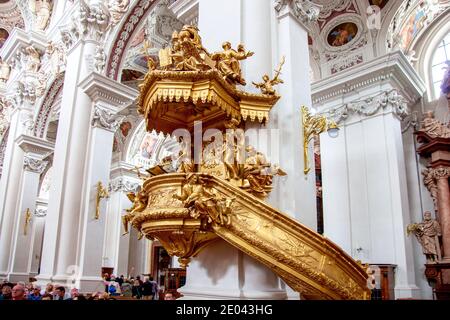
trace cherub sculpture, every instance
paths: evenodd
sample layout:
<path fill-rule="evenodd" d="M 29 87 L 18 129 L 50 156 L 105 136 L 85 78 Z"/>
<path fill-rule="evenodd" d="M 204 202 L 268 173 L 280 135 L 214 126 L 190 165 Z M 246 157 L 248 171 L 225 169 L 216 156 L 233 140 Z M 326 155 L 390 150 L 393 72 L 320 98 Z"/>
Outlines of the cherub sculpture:
<path fill-rule="evenodd" d="M 143 43 L 143 47 L 141 53 L 144 53 L 146 56 L 147 60 L 147 64 L 149 71 L 157 69 L 156 68 L 156 63 L 151 56 L 149 52 L 149 50 L 151 47 L 151 46 L 150 42 L 146 39 Z"/>
<path fill-rule="evenodd" d="M 273 86 L 279 84 L 283 83 L 285 82 L 281 79 L 279 77 L 281 73 L 281 69 L 285 62 L 285 58 L 284 55 L 278 67 L 275 71 L 275 75 L 273 79 L 269 79 L 271 78 L 266 74 L 264 74 L 263 78 L 262 76 L 263 82 L 259 83 L 252 82 L 255 86 L 255 87 L 260 89 L 262 93 L 262 94 L 269 95 L 276 95 L 276 92 Z"/>
<path fill-rule="evenodd" d="M 249 51 L 245 51 L 244 47 L 241 43 L 237 48 L 237 51 L 231 48 L 231 43 L 227 41 L 222 44 L 223 51 L 221 52 L 214 53 L 211 58 L 217 62 L 217 67 L 223 75 L 224 79 L 234 84 L 238 83 L 242 85 L 246 85 L 246 81 L 242 76 L 239 60 L 243 60 L 249 57 L 253 56 L 254 52 Z"/>
<path fill-rule="evenodd" d="M 126 209 L 127 215 L 126 213 L 123 217 L 122 215 L 122 221 L 124 228 L 124 235 L 129 233 L 128 227 L 129 223 L 134 217 L 137 212 L 141 212 L 146 208 L 148 201 L 148 195 L 143 191 L 139 191 L 137 192 L 130 192 L 126 194 L 129 199 L 133 204 L 131 208 L 130 209 Z"/>

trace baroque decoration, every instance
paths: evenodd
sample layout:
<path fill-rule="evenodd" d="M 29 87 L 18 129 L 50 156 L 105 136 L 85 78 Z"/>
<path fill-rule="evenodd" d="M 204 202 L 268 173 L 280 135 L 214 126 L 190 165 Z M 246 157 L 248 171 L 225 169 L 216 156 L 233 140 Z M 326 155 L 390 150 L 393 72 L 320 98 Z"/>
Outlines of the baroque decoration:
<path fill-rule="evenodd" d="M 327 117 L 331 118 L 338 124 L 348 119 L 353 114 L 357 114 L 365 116 L 370 116 L 376 114 L 381 109 L 391 108 L 398 117 L 402 120 L 408 116 L 409 112 L 406 100 L 395 90 L 384 91 L 376 96 L 369 97 L 365 99 L 353 101 L 331 110 L 326 113 Z"/>
<path fill-rule="evenodd" d="M 242 76 L 240 61 L 251 57 L 253 53 L 239 44 L 235 50 L 229 42 L 223 42 L 222 50 L 212 53 L 204 47 L 197 26 L 186 25 L 172 35 L 171 46 L 159 51 L 159 64 L 148 57 L 150 68 L 139 87 L 138 111 L 144 118 L 146 130 L 177 137 L 179 145 L 178 152 L 174 152 L 154 166 L 146 169 L 148 176 L 138 175 L 143 181 L 143 185 L 127 194 L 133 204 L 123 217 L 124 232 L 128 233 L 130 224 L 143 236 L 149 239 L 158 239 L 170 255 L 179 257 L 180 266 L 187 267 L 191 259 L 209 244 L 221 238 L 270 268 L 305 298 L 324 299 L 368 299 L 370 295 L 366 280 L 368 276 L 365 267 L 351 259 L 348 255 L 329 240 L 305 227 L 281 212 L 263 202 L 271 191 L 274 177 L 287 174 L 278 166 L 270 163 L 263 154 L 245 142 L 245 122 L 255 121 L 262 124 L 269 121 L 269 112 L 280 98 L 272 89 L 263 85 L 262 95 L 242 91 L 239 86 L 246 83 Z M 196 134 L 204 134 L 209 127 L 217 129 L 216 134 L 192 149 L 190 143 Z M 295 1 L 296 5 L 305 6 L 310 1 Z M 204 128 L 199 129 L 194 123 L 200 122 Z M 282 83 L 277 75 L 275 82 Z"/>

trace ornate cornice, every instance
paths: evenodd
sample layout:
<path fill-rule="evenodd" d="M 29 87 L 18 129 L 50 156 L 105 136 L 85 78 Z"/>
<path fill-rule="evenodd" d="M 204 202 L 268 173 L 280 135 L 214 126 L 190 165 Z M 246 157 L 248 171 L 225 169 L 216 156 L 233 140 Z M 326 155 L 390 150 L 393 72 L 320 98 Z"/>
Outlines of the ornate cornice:
<path fill-rule="evenodd" d="M 124 177 L 119 177 L 109 182 L 108 191 L 111 192 L 136 192 L 140 186 L 139 183 L 133 181 Z"/>
<path fill-rule="evenodd" d="M 94 107 L 94 112 L 92 122 L 92 126 L 101 128 L 114 132 L 117 130 L 120 124 L 123 120 L 126 117 L 115 114 L 109 110 L 107 110 L 101 107 L 97 104 Z"/>
<path fill-rule="evenodd" d="M 316 82 L 312 84 L 312 100 L 314 107 L 319 108 L 323 105 L 337 101 L 342 101 L 343 97 L 347 98 L 354 92 L 356 96 L 363 89 L 377 86 L 381 83 L 390 85 L 393 89 L 397 89 L 399 93 L 405 98 L 407 102 L 412 104 L 417 102 L 423 95 L 426 89 L 424 82 L 410 64 L 406 58 L 401 52 L 397 51 L 377 58 L 371 61 L 365 63 L 359 64 L 325 79 Z"/>
<path fill-rule="evenodd" d="M 355 114 L 366 116 L 370 116 L 375 114 L 382 110 L 390 109 L 401 120 L 405 119 L 409 114 L 409 112 L 406 100 L 398 93 L 396 89 L 384 91 L 374 96 L 360 100 L 356 100 L 342 105 L 342 106 L 328 110 L 324 113 L 328 117 L 333 119 L 336 123 L 340 123 L 348 119 L 350 115 Z"/>
<path fill-rule="evenodd" d="M 309 0 L 275 0 L 275 10 L 281 15 L 287 10 L 293 14 L 299 21 L 305 24 L 316 21 L 319 17 L 320 11 L 322 7 Z"/>
<path fill-rule="evenodd" d="M 41 160 L 35 159 L 31 157 L 27 156 L 24 156 L 24 168 L 25 170 L 41 174 L 43 173 L 48 164 L 48 161 Z"/>

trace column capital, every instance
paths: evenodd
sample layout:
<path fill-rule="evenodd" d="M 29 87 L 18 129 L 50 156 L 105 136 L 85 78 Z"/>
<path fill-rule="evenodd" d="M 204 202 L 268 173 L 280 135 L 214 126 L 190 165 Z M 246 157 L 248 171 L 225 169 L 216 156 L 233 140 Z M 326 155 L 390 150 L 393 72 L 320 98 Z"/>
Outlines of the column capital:
<path fill-rule="evenodd" d="M 124 120 L 125 116 L 121 116 L 112 112 L 112 111 L 106 109 L 102 107 L 98 104 L 94 104 L 94 111 L 92 121 L 92 126 L 101 128 L 105 129 L 109 131 L 116 132 L 120 125 L 123 120 Z"/>
<path fill-rule="evenodd" d="M 278 13 L 278 19 L 284 16 L 287 14 L 291 14 L 297 18 L 304 26 L 309 23 L 317 20 L 319 16 L 322 6 L 315 3 L 309 0 L 275 0 L 275 9 Z"/>
<path fill-rule="evenodd" d="M 106 5 L 99 1 L 97 1 L 88 4 L 85 0 L 81 0 L 71 8 L 70 17 L 70 22 L 65 26 L 61 28 L 61 34 L 62 40 L 68 50 L 74 47 L 79 40 L 99 42 L 103 41 L 107 32 L 111 26 L 110 19 L 111 21 L 111 15 Z"/>
<path fill-rule="evenodd" d="M 93 111 L 92 126 L 99 127 L 115 132 L 122 121 L 124 117 L 116 114 L 134 102 L 138 95 L 138 91 L 98 73 L 92 72 L 80 83 L 80 87 L 91 99 L 93 103 Z"/>
<path fill-rule="evenodd" d="M 47 166 L 48 165 L 48 161 L 47 161 L 36 159 L 25 154 L 24 159 L 24 169 L 27 171 L 36 172 L 34 173 L 42 174 Z"/>
<path fill-rule="evenodd" d="M 118 177 L 110 181 L 109 185 L 108 186 L 108 191 L 111 192 L 136 192 L 140 185 L 140 184 L 133 179 L 127 178 L 129 177 L 121 176 L 123 177 Z"/>
<path fill-rule="evenodd" d="M 432 172 L 432 176 L 437 180 L 442 179 L 446 179 L 450 178 L 450 167 L 445 167 L 441 166 L 436 168 L 431 169 Z"/>
<path fill-rule="evenodd" d="M 365 117 L 371 116 L 376 114 L 382 110 L 394 113 L 402 122 L 410 113 L 406 99 L 401 95 L 400 95 L 396 89 L 392 89 L 379 92 L 372 96 L 352 101 L 331 109 L 323 113 L 330 117 L 338 124 L 347 120 L 351 115 L 356 114 Z"/>

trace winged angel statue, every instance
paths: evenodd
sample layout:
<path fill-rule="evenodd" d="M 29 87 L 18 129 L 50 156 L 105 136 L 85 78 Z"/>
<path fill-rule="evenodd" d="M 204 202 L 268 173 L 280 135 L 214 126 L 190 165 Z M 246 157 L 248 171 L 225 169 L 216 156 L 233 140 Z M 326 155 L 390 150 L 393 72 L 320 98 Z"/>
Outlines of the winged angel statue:
<path fill-rule="evenodd" d="M 285 62 L 285 57 L 283 56 L 281 61 L 278 67 L 275 71 L 275 75 L 273 79 L 269 79 L 271 78 L 266 74 L 264 74 L 263 78 L 262 76 L 263 82 L 259 83 L 252 82 L 256 87 L 257 88 L 261 89 L 262 94 L 271 95 L 276 95 L 276 92 L 273 86 L 279 84 L 284 83 L 282 79 L 279 78 L 279 77 L 281 73 L 281 69 Z"/>

